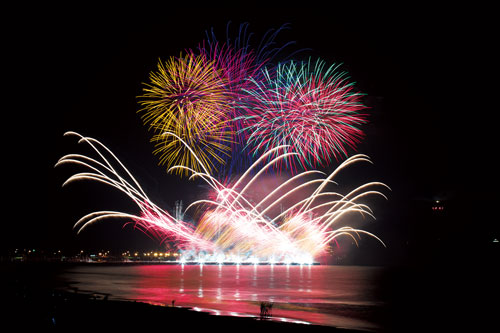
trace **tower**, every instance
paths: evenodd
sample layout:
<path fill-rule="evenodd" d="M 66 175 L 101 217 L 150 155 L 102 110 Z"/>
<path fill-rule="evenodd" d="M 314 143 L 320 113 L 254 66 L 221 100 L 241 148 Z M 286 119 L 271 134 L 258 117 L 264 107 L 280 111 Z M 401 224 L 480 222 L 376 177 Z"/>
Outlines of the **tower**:
<path fill-rule="evenodd" d="M 183 220 L 184 216 L 183 209 L 182 211 L 183 205 L 182 200 L 177 200 L 179 201 L 175 201 L 175 206 L 174 215 L 175 219 L 179 220 Z"/>

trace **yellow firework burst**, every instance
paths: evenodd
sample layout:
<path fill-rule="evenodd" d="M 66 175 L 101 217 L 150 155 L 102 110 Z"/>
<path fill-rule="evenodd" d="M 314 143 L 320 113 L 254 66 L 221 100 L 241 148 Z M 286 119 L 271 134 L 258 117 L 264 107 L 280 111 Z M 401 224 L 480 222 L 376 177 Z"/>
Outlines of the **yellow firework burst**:
<path fill-rule="evenodd" d="M 140 102 L 143 122 L 154 132 L 151 141 L 155 143 L 154 155 L 160 155 L 160 164 L 169 167 L 175 165 L 182 165 L 202 172 L 200 163 L 194 157 L 191 151 L 174 136 L 163 134 L 167 132 L 173 133 L 183 140 L 191 147 L 210 173 L 217 171 L 217 165 L 224 163 L 223 155 L 229 155 L 232 133 L 229 125 L 230 119 L 229 112 L 231 108 L 231 94 L 227 88 L 226 80 L 214 66 L 213 62 L 208 60 L 203 56 L 189 53 L 184 56 L 172 57 L 166 62 L 159 61 L 157 71 L 150 73 L 150 83 L 145 84 Z M 187 170 L 181 169 L 175 170 L 182 175 L 187 174 Z"/>

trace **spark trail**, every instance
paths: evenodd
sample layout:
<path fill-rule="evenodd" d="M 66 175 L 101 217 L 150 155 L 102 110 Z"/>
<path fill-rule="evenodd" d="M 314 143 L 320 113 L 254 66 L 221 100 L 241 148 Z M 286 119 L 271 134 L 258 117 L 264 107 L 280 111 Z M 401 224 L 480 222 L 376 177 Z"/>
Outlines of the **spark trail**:
<path fill-rule="evenodd" d="M 173 133 L 163 133 L 178 139 L 193 154 L 193 158 L 200 162 L 200 171 L 181 165 L 170 167 L 169 172 L 179 169 L 191 175 L 191 179 L 199 177 L 210 186 L 211 191 L 206 198 L 193 202 L 186 208 L 185 213 L 192 212 L 197 221 L 196 225 L 176 219 L 166 211 L 154 204 L 131 173 L 109 149 L 97 140 L 68 131 L 65 136 L 77 136 L 80 142 L 91 146 L 98 158 L 77 154 L 70 154 L 61 158 L 56 165 L 75 164 L 89 168 L 87 172 L 76 173 L 65 182 L 63 186 L 79 180 L 90 180 L 103 183 L 125 193 L 141 212 L 137 214 L 114 211 L 98 211 L 87 214 L 74 224 L 78 233 L 95 223 L 106 219 L 117 218 L 128 220 L 138 229 L 162 242 L 173 242 L 183 253 L 183 260 L 209 260 L 223 262 L 233 261 L 310 263 L 325 251 L 329 243 L 342 236 L 348 236 L 357 242 L 362 234 L 373 237 L 385 246 L 381 239 L 370 232 L 346 225 L 345 217 L 349 214 L 357 214 L 374 218 L 373 211 L 359 200 L 365 197 L 375 195 L 387 198 L 379 189 L 389 189 L 387 185 L 377 182 L 363 184 L 345 195 L 328 190 L 339 171 L 354 163 L 370 161 L 368 156 L 360 154 L 348 158 L 329 175 L 315 170 L 301 172 L 285 180 L 257 201 L 251 194 L 259 184 L 268 169 L 281 161 L 297 154 L 287 145 L 277 146 L 264 153 L 252 164 L 248 170 L 231 184 L 223 184 L 211 175 L 201 161 L 183 140 Z M 284 204 L 288 208 L 279 210 Z"/>

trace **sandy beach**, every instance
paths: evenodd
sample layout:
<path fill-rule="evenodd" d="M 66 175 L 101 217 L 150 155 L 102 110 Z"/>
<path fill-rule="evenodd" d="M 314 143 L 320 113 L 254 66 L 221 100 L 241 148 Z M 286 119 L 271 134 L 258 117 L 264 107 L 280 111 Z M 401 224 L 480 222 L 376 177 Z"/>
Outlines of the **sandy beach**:
<path fill-rule="evenodd" d="M 8 305 L 1 316 L 6 316 L 2 322 L 8 327 L 15 327 L 19 329 L 43 329 L 61 331 L 87 330 L 96 331 L 112 330 L 161 329 L 190 331 L 201 329 L 210 331 L 224 329 L 242 329 L 258 332 L 264 331 L 311 332 L 354 332 L 356 331 L 325 326 L 293 323 L 255 317 L 251 318 L 217 315 L 196 311 L 190 308 L 154 305 L 140 302 L 108 300 L 105 294 L 83 294 L 76 291 L 72 293 L 53 289 L 37 289 L 24 285 L 18 285 L 13 287 L 6 300 Z"/>
<path fill-rule="evenodd" d="M 107 294 L 84 292 L 77 289 L 69 290 L 63 285 L 57 285 L 54 278 L 58 265 L 36 264 L 8 264 L 4 263 L 0 266 L 2 302 L 6 305 L 0 313 L 0 322 L 2 327 L 25 331 L 33 329 L 42 329 L 50 331 L 105 331 L 154 329 L 191 331 L 199 329 L 211 331 L 225 329 L 261 332 L 283 331 L 292 332 L 356 332 L 356 330 L 317 325 L 288 322 L 275 318 L 260 318 L 259 313 L 252 317 L 242 317 L 214 314 L 187 307 L 155 305 L 137 301 L 109 299 Z"/>

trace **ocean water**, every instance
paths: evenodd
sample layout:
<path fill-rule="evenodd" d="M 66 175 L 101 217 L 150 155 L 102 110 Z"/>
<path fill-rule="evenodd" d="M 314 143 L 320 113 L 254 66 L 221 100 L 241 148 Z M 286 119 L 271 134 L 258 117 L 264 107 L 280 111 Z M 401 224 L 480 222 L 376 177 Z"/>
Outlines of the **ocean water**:
<path fill-rule="evenodd" d="M 199 265 L 79 265 L 66 267 L 59 275 L 68 288 L 78 288 L 79 291 L 109 294 L 110 299 L 136 300 L 151 303 L 171 306 L 173 300 L 175 306 L 191 307 L 197 311 L 208 311 L 215 315 L 259 316 L 261 302 L 273 302 L 272 313 L 273 320 L 295 321 L 307 324 L 317 324 L 367 330 L 379 330 L 383 325 L 382 321 L 385 301 L 377 282 L 383 268 L 354 266 L 295 266 L 243 265 L 239 266 Z"/>

